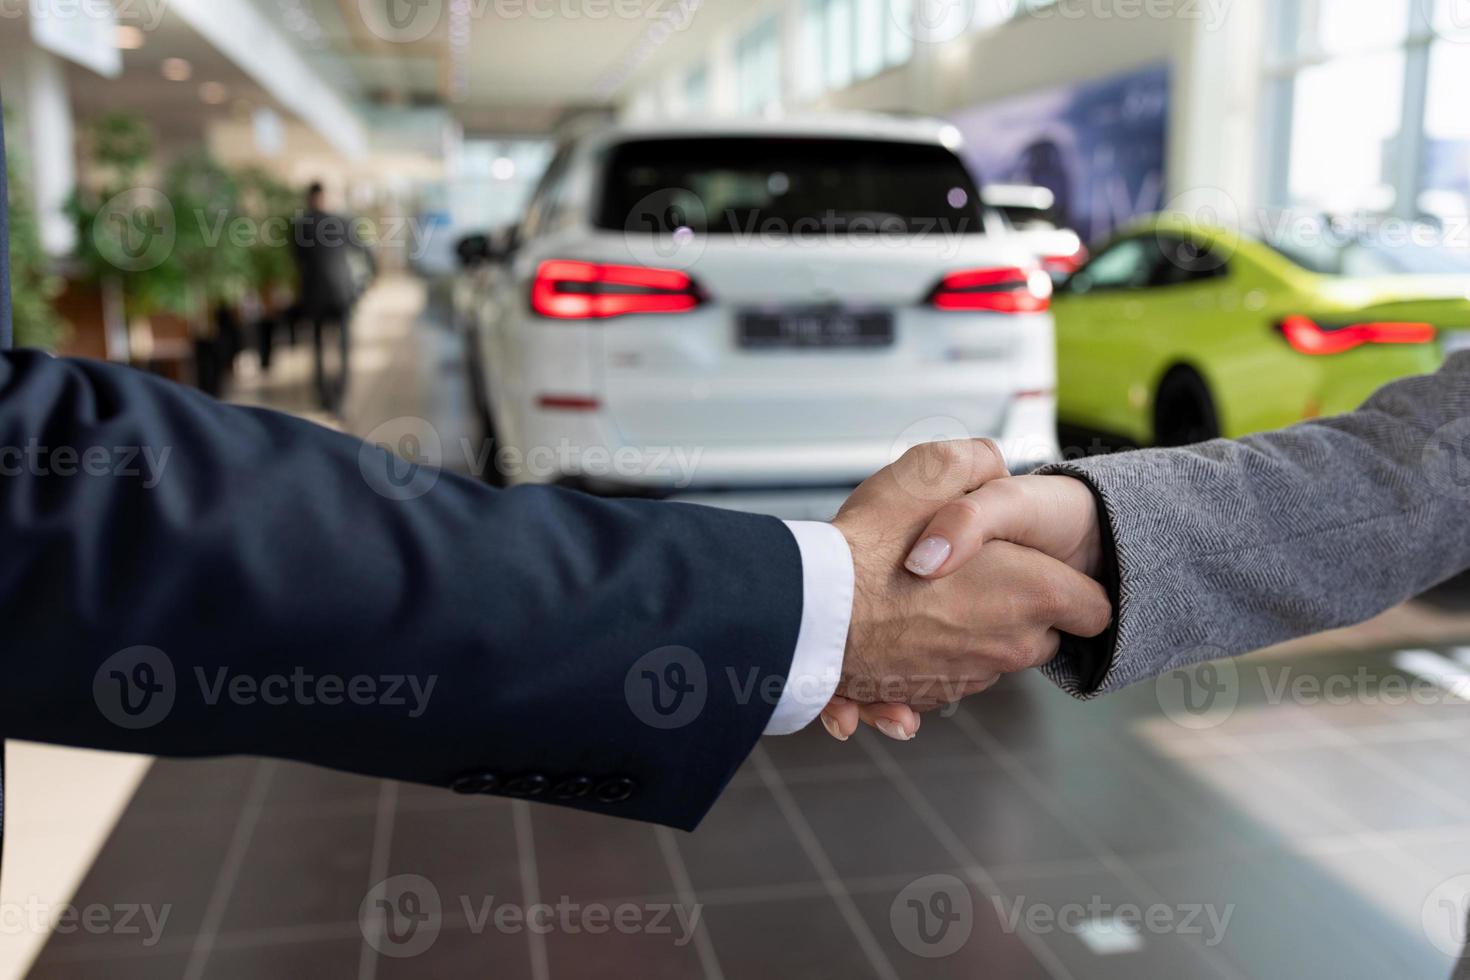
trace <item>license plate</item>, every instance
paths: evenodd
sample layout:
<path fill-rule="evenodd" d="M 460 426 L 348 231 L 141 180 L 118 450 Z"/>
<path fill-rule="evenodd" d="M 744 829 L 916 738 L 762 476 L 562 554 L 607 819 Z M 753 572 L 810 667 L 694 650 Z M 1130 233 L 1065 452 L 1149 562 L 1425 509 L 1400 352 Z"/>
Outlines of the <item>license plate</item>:
<path fill-rule="evenodd" d="M 1456 353 L 1470 349 L 1470 330 L 1446 331 L 1442 336 L 1442 344 L 1443 352 L 1446 357 Z"/>
<path fill-rule="evenodd" d="M 750 349 L 830 348 L 865 348 L 891 346 L 894 337 L 892 313 L 885 311 L 860 311 L 837 309 L 796 309 L 776 311 L 752 311 L 741 314 L 738 323 L 738 340 L 741 347 Z"/>

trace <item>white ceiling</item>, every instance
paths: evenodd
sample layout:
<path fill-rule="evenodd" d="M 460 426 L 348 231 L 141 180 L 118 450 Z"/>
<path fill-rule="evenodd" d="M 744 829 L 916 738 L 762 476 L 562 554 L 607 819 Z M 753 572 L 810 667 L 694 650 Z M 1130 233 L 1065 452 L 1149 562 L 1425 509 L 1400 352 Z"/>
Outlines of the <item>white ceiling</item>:
<path fill-rule="evenodd" d="M 360 99 L 383 103 L 446 104 L 471 128 L 518 129 L 529 123 L 552 121 L 565 110 L 601 105 L 617 97 L 622 83 L 664 64 L 692 56 L 720 26 L 749 12 L 741 0 L 704 0 L 686 17 L 676 0 L 467 0 L 469 31 L 460 90 L 451 85 L 450 0 L 252 0 L 261 11 L 283 27 L 322 70 Z M 368 24 L 379 24 L 389 3 L 423 21 L 411 21 L 410 41 L 383 39 Z M 679 27 L 668 32 L 659 26 L 660 17 Z M 635 7 L 640 17 L 615 16 Z"/>

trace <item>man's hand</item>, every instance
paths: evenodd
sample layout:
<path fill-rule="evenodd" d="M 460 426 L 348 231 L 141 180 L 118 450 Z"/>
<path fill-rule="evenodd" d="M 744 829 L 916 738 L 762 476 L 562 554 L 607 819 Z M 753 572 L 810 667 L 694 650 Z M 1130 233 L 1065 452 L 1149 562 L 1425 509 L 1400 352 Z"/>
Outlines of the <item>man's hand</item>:
<path fill-rule="evenodd" d="M 1086 574 L 1044 554 L 1003 542 L 991 545 L 980 558 L 947 570 L 941 581 L 925 582 L 904 571 L 901 564 L 913 541 L 935 516 L 938 505 L 979 489 L 1007 473 L 1000 453 L 988 439 L 926 444 L 915 448 L 857 488 L 834 521 L 852 548 L 855 572 L 855 598 L 839 698 L 856 704 L 891 703 L 896 710 L 874 708 L 867 721 L 885 721 L 884 732 L 912 737 L 918 719 L 901 706 L 926 711 L 990 687 L 1001 675 L 1037 666 L 1056 654 L 1060 631 L 1094 637 L 1107 627 L 1112 612 L 1103 588 Z"/>

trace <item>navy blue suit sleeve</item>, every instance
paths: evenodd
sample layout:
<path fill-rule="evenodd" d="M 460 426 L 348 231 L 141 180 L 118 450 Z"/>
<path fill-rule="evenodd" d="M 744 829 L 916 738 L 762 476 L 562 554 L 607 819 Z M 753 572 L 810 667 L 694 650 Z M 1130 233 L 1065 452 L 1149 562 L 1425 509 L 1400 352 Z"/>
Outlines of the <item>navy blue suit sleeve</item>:
<path fill-rule="evenodd" d="M 359 773 L 529 798 L 692 829 L 752 748 L 774 707 L 795 647 L 802 604 L 800 553 L 790 533 L 775 519 L 674 503 L 602 500 L 543 486 L 499 491 L 446 472 L 418 496 L 384 493 L 388 453 L 283 414 L 228 406 L 130 369 L 21 352 L 0 354 L 0 604 L 5 680 L 0 687 L 0 735 L 177 757 L 243 753 L 294 759 Z"/>

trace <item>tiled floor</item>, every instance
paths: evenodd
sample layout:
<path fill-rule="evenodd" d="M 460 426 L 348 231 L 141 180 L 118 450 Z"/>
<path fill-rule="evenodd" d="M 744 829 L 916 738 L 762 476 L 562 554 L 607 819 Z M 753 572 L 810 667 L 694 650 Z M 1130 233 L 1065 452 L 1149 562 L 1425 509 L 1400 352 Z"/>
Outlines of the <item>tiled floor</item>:
<path fill-rule="evenodd" d="M 698 832 L 689 834 L 530 804 L 477 798 L 261 760 L 161 761 L 154 766 L 74 900 L 74 905 L 168 909 L 160 936 L 75 932 L 51 938 L 32 977 L 440 976 L 569 977 L 1442 977 L 1452 960 L 1434 947 L 1420 918 L 1437 913 L 1435 886 L 1470 869 L 1470 718 L 1444 717 L 1438 706 L 1407 705 L 1367 717 L 1356 704 L 1337 707 L 1270 706 L 1263 690 L 1245 680 L 1235 719 L 1197 732 L 1164 719 L 1150 685 L 1095 704 L 1076 704 L 1034 677 L 1019 677 L 947 718 L 930 718 L 916 741 L 902 745 L 865 734 L 842 746 L 815 732 L 763 742 Z M 404 879 L 417 899 L 438 901 L 431 944 L 408 958 L 382 934 L 368 942 L 358 914 L 376 883 Z M 1245 663 L 1322 678 L 1367 667 L 1379 680 L 1398 678 L 1386 652 L 1259 658 Z M 947 956 L 926 957 L 917 911 L 944 911 L 933 897 L 948 888 L 968 895 L 968 910 L 951 925 L 966 936 Z M 552 907 L 545 932 L 530 932 L 518 916 L 540 902 Z M 1031 737 L 1040 724 L 1071 744 L 1066 751 Z M 1147 913 L 1139 931 L 1121 932 L 1114 917 Z"/>
<path fill-rule="evenodd" d="M 947 717 L 928 717 L 917 740 L 899 745 L 864 732 L 844 746 L 817 731 L 763 741 L 694 835 L 530 804 L 474 797 L 256 759 L 156 763 L 73 899 L 79 909 L 131 910 L 138 929 L 78 928 L 53 934 L 30 975 L 39 978 L 422 977 L 569 978 L 1035 978 L 1447 977 L 1461 926 L 1470 872 L 1470 707 L 1421 684 L 1410 698 L 1392 652 L 1408 642 L 1451 654 L 1447 640 L 1470 638 L 1465 618 L 1411 607 L 1354 630 L 1239 660 L 1211 703 L 1190 702 L 1177 677 L 1092 702 L 1075 703 L 1035 676 L 1016 677 Z M 412 401 L 412 378 L 390 374 L 360 393 L 354 430 Z M 453 355 L 445 337 L 420 331 L 395 341 L 417 350 L 420 367 Z M 387 338 L 390 363 L 415 363 Z"/>

